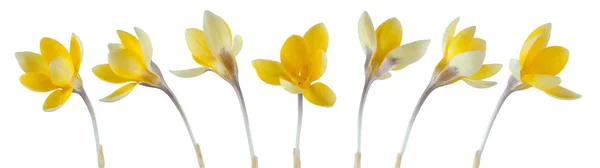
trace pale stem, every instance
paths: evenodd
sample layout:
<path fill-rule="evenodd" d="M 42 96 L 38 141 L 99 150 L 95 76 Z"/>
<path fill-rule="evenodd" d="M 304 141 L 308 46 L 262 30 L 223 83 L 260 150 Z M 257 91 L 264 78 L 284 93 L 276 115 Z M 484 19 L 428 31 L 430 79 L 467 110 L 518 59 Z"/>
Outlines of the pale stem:
<path fill-rule="evenodd" d="M 300 142 L 300 138 L 302 122 L 303 114 L 303 96 L 302 94 L 298 94 L 298 112 L 296 136 L 296 142 L 295 147 L 298 151 L 299 150 Z"/>
<path fill-rule="evenodd" d="M 161 88 L 169 97 L 172 101 L 178 110 L 183 121 L 187 129 L 187 131 L 194 146 L 199 164 L 200 168 L 205 168 L 203 158 L 201 154 L 199 145 L 196 141 L 194 137 L 192 129 L 189 123 L 185 113 L 182 108 L 180 103 L 170 88 L 168 88 L 165 84 L 165 86 Z"/>
<path fill-rule="evenodd" d="M 98 128 L 95 115 L 94 110 L 90 101 L 83 87 L 77 91 L 84 101 L 90 114 L 91 119 L 92 121 L 95 138 L 96 145 L 98 158 L 98 165 L 100 168 L 104 168 L 105 162 L 104 163 L 104 158 L 102 150 L 102 146 L 100 145 L 100 141 L 99 137 Z"/>
<path fill-rule="evenodd" d="M 255 163 L 256 159 L 256 158 L 254 154 L 254 150 L 253 146 L 252 137 L 250 129 L 250 126 L 248 117 L 245 103 L 241 89 L 238 82 L 233 82 L 231 83 L 237 95 L 241 109 L 243 116 L 247 138 L 251 158 Z"/>
<path fill-rule="evenodd" d="M 367 77 L 365 81 L 365 82 L 362 93 L 359 108 L 358 120 L 357 135 L 357 153 L 360 153 L 361 149 L 362 129 L 362 124 L 363 112 L 366 101 L 366 100 L 368 93 L 368 92 L 373 81 L 369 78 Z"/>
<path fill-rule="evenodd" d="M 416 118 L 420 110 L 426 99 L 429 95 L 435 88 L 435 83 L 431 82 L 424 91 L 415 107 L 405 132 L 404 138 L 399 155 L 402 156 L 406 148 L 409 137 Z"/>

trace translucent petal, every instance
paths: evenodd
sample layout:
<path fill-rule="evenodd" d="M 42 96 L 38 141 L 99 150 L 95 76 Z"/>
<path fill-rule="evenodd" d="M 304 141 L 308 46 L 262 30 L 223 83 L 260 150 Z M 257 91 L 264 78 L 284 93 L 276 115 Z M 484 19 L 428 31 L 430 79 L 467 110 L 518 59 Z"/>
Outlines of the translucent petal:
<path fill-rule="evenodd" d="M 109 64 L 100 64 L 102 65 L 98 65 L 93 68 L 93 72 L 96 76 L 102 80 L 107 82 L 112 83 L 118 84 L 127 82 L 130 80 L 121 77 L 115 74 L 112 70 Z"/>
<path fill-rule="evenodd" d="M 109 52 L 114 52 L 120 49 L 124 49 L 124 46 L 122 44 L 118 43 L 109 43 L 108 46 Z"/>
<path fill-rule="evenodd" d="M 195 77 L 201 75 L 210 69 L 206 67 L 197 67 L 199 68 L 195 68 L 184 70 L 175 70 L 169 71 L 176 76 L 184 78 L 188 78 Z"/>
<path fill-rule="evenodd" d="M 128 95 L 133 89 L 137 84 L 138 83 L 130 83 L 128 84 L 123 86 L 108 96 L 102 99 L 100 99 L 100 101 L 105 102 L 114 102 L 120 100 Z"/>
<path fill-rule="evenodd" d="M 319 82 L 312 85 L 307 89 L 306 88 L 303 92 L 304 96 L 307 100 L 313 104 L 320 106 L 330 107 L 333 106 L 336 101 L 336 96 L 334 92 L 326 85 L 322 83 Z"/>
<path fill-rule="evenodd" d="M 153 54 L 153 50 L 150 38 L 149 37 L 143 30 L 137 27 L 135 27 L 134 30 L 136 34 L 139 39 L 140 46 L 143 54 L 145 63 L 147 67 L 151 67 L 152 56 Z"/>
<path fill-rule="evenodd" d="M 203 28 L 205 35 L 206 40 L 211 53 L 216 57 L 226 54 L 220 52 L 230 52 L 232 45 L 232 36 L 228 26 L 222 18 L 209 11 L 204 11 L 204 19 Z"/>
<path fill-rule="evenodd" d="M 558 46 L 552 46 L 542 50 L 536 55 L 532 55 L 528 56 L 528 59 L 525 66 L 523 66 L 522 73 L 523 75 L 528 74 L 539 74 L 556 75 L 562 71 L 568 61 L 569 56 L 569 52 L 566 48 Z"/>
<path fill-rule="evenodd" d="M 204 33 L 200 29 L 190 28 L 186 30 L 186 39 L 189 50 L 192 52 L 194 60 L 198 63 L 203 66 L 210 67 L 212 67 L 214 60 L 215 62 L 215 57 L 212 56 L 208 47 Z"/>
<path fill-rule="evenodd" d="M 57 57 L 61 56 L 64 57 L 69 57 L 69 59 L 71 59 L 69 53 L 65 47 L 60 43 L 54 39 L 46 37 L 42 39 L 40 43 L 40 48 L 41 54 L 44 59 L 48 65 Z"/>
<path fill-rule="evenodd" d="M 369 14 L 365 11 L 366 12 L 363 12 L 360 18 L 358 25 L 358 29 L 359 39 L 362 47 L 366 55 L 369 57 L 375 52 L 377 44 L 377 38 L 376 40 L 375 30 Z"/>
<path fill-rule="evenodd" d="M 469 50 L 471 42 L 474 37 L 475 32 L 477 27 L 473 26 L 462 30 L 453 38 L 448 49 L 448 53 L 446 56 L 448 60 L 450 60 L 457 55 L 465 52 Z"/>
<path fill-rule="evenodd" d="M 233 56 L 237 56 L 241 50 L 243 46 L 243 40 L 241 36 L 240 35 L 236 35 L 234 38 L 234 41 L 232 50 Z"/>
<path fill-rule="evenodd" d="M 458 76 L 467 77 L 472 75 L 479 71 L 483 63 L 485 56 L 485 52 L 479 51 L 468 51 L 470 52 L 465 52 L 461 54 L 459 54 L 452 59 L 448 65 L 452 67 L 456 67 L 458 70 Z"/>
<path fill-rule="evenodd" d="M 49 72 L 50 78 L 52 82 L 53 83 L 58 86 L 71 86 L 71 82 L 73 77 L 74 77 L 74 69 L 72 63 L 65 57 L 56 57 L 51 63 L 49 67 Z"/>
<path fill-rule="evenodd" d="M 16 52 L 15 55 L 20 66 L 24 72 L 47 72 L 49 68 L 48 65 L 43 59 L 42 56 L 36 53 L 30 52 Z"/>
<path fill-rule="evenodd" d="M 30 90 L 37 92 L 47 92 L 58 88 L 58 86 L 54 85 L 51 80 L 49 75 L 45 73 L 39 72 L 28 72 L 28 73 L 21 75 L 20 80 L 23 86 L 24 86 Z"/>
<path fill-rule="evenodd" d="M 550 38 L 551 28 L 551 24 L 549 23 L 541 26 L 537 28 L 529 35 L 524 44 L 521 50 L 520 57 L 520 62 L 521 66 L 525 66 L 526 59 L 527 60 L 531 58 L 527 58 L 534 55 L 535 55 L 546 47 Z"/>
<path fill-rule="evenodd" d="M 143 55 L 144 55 L 142 51 L 141 46 L 139 41 L 136 37 L 129 33 L 121 30 L 117 30 L 117 33 L 119 37 L 124 48 L 132 51 L 137 54 L 134 56 L 139 56 L 140 58 L 140 60 L 144 60 Z"/>
<path fill-rule="evenodd" d="M 521 81 L 521 73 L 519 60 L 515 59 L 511 59 L 510 64 L 509 63 L 510 67 L 511 74 L 516 80 Z"/>
<path fill-rule="evenodd" d="M 81 42 L 81 41 L 78 36 L 73 33 L 71 37 L 70 50 L 71 61 L 73 65 L 75 74 L 76 77 L 78 74 L 82 59 L 83 53 L 83 48 Z"/>
<path fill-rule="evenodd" d="M 302 88 L 299 87 L 293 83 L 290 82 L 283 78 L 280 78 L 280 83 L 283 88 L 287 91 L 294 94 L 299 94 L 303 92 Z"/>
<path fill-rule="evenodd" d="M 502 67 L 502 64 L 484 64 L 479 70 L 478 72 L 469 77 L 469 79 L 481 80 L 484 79 L 488 78 L 494 75 L 500 71 Z"/>
<path fill-rule="evenodd" d="M 394 67 L 404 67 L 409 65 L 417 61 L 423 57 L 427 50 L 430 40 L 421 40 L 406 44 L 405 44 L 394 49 L 389 52 L 387 57 L 394 59 L 395 61 Z"/>
<path fill-rule="evenodd" d="M 523 82 L 532 85 L 532 86 L 542 90 L 557 87 L 561 83 L 561 79 L 558 77 L 549 75 L 539 74 L 529 74 L 523 76 Z"/>
<path fill-rule="evenodd" d="M 310 28 L 304 35 L 303 37 L 308 44 L 310 46 L 311 50 L 315 50 L 319 49 L 325 52 L 327 51 L 329 38 L 328 36 L 328 32 L 324 24 L 323 23 L 319 23 Z"/>
<path fill-rule="evenodd" d="M 392 76 L 390 72 L 387 72 L 385 73 L 377 79 L 381 80 L 384 80 L 390 78 Z"/>
<path fill-rule="evenodd" d="M 282 66 L 281 63 L 274 61 L 261 59 L 257 59 L 257 60 L 252 61 L 252 64 L 256 71 L 256 72 L 260 79 L 266 83 L 273 85 L 280 85 L 280 78 L 284 77 L 284 79 L 289 80 L 289 79 L 283 76 L 287 76 L 285 71 Z"/>
<path fill-rule="evenodd" d="M 448 46 L 449 46 L 451 41 L 454 36 L 455 31 L 457 24 L 458 23 L 460 18 L 457 18 L 453 20 L 447 27 L 444 34 L 442 44 L 442 50 L 444 53 L 444 55 L 446 55 L 448 50 Z"/>
<path fill-rule="evenodd" d="M 144 63 L 139 58 L 136 53 L 128 49 L 121 49 L 114 52 L 109 53 L 109 58 L 108 62 L 113 72 L 119 76 L 128 79 L 140 81 L 142 74 L 146 71 Z"/>
<path fill-rule="evenodd" d="M 469 85 L 476 88 L 489 88 L 496 85 L 497 83 L 498 82 L 490 81 L 476 80 L 470 79 L 466 79 L 466 78 L 462 80 Z"/>
<path fill-rule="evenodd" d="M 70 97 L 72 93 L 72 88 L 68 88 L 64 89 L 61 89 L 53 91 L 46 99 L 43 106 L 43 110 L 46 112 L 52 112 L 60 108 Z"/>
<path fill-rule="evenodd" d="M 297 35 L 291 35 L 285 42 L 280 52 L 280 59 L 283 67 L 293 76 L 300 76 L 300 74 L 306 74 L 301 72 L 308 72 L 308 67 L 307 69 L 308 63 L 309 47 L 305 40 L 301 37 Z"/>
<path fill-rule="evenodd" d="M 571 100 L 581 98 L 581 95 L 574 92 L 563 87 L 560 86 L 552 88 L 543 90 L 546 93 L 556 98 L 566 100 Z"/>

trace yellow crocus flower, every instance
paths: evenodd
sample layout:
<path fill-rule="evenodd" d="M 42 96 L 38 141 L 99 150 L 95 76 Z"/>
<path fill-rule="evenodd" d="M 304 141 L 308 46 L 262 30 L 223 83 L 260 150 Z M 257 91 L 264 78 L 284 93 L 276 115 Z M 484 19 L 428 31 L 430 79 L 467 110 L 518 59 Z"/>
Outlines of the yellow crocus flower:
<path fill-rule="evenodd" d="M 294 150 L 294 168 L 300 168 L 299 140 L 302 121 L 302 107 L 303 97 L 313 104 L 320 106 L 328 107 L 333 106 L 336 100 L 336 95 L 328 86 L 320 82 L 316 82 L 325 72 L 327 65 L 327 60 L 326 53 L 329 39 L 327 29 L 322 22 L 311 27 L 303 36 L 295 35 L 290 36 L 284 43 L 280 52 L 280 58 L 281 62 L 263 59 L 255 59 L 252 63 L 260 79 L 269 84 L 279 86 L 290 93 L 298 95 L 298 117 L 296 137 L 296 144 Z"/>
<path fill-rule="evenodd" d="M 196 77 L 208 71 L 214 72 L 230 84 L 234 89 L 237 94 L 244 120 L 251 159 L 252 168 L 258 167 L 258 162 L 254 152 L 246 107 L 238 78 L 238 69 L 235 57 L 240 53 L 243 41 L 241 36 L 237 35 L 232 38 L 231 30 L 225 21 L 220 17 L 209 11 L 204 11 L 203 27 L 204 31 L 194 28 L 187 29 L 185 33 L 188 46 L 193 58 L 201 67 L 184 70 L 171 71 L 171 73 L 179 77 L 185 78 Z"/>
<path fill-rule="evenodd" d="M 27 88 L 36 92 L 47 92 L 52 91 L 43 104 L 43 110 L 47 112 L 52 112 L 60 108 L 70 97 L 73 92 L 79 94 L 85 102 L 91 117 L 95 136 L 98 161 L 98 167 L 104 168 L 104 159 L 101 145 L 100 144 L 96 120 L 93 108 L 85 91 L 84 90 L 81 78 L 78 73 L 80 68 L 83 52 L 80 38 L 73 33 L 71 36 L 70 50 L 67 50 L 61 43 L 54 39 L 46 37 L 42 38 L 40 44 L 40 54 L 32 52 L 16 52 L 15 55 L 21 68 L 25 73 L 20 78 L 21 83 Z"/>
<path fill-rule="evenodd" d="M 108 64 L 97 65 L 92 69 L 95 75 L 102 80 L 110 83 L 119 84 L 128 83 L 106 97 L 99 100 L 105 102 L 115 102 L 127 96 L 137 84 L 162 90 L 170 97 L 178 110 L 186 126 L 189 135 L 194 146 L 200 167 L 203 168 L 204 164 L 199 145 L 196 142 L 186 116 L 179 102 L 172 91 L 166 83 L 159 68 L 152 60 L 153 51 L 151 42 L 149 37 L 142 29 L 135 27 L 134 29 L 137 37 L 127 32 L 121 30 L 117 30 L 121 43 L 112 43 L 108 44 L 109 54 Z"/>
<path fill-rule="evenodd" d="M 419 111 L 425 100 L 431 92 L 437 88 L 454 83 L 460 80 L 475 88 L 488 88 L 496 85 L 496 82 L 483 80 L 496 74 L 502 68 L 502 64 L 483 64 L 485 56 L 486 47 L 486 43 L 483 39 L 474 37 L 476 29 L 475 26 L 468 27 L 455 34 L 456 27 L 460 18 L 456 18 L 448 26 L 444 34 L 442 44 L 443 58 L 436 66 L 431 80 L 418 102 L 412 114 L 407 126 L 402 146 L 400 151 L 397 156 L 396 168 L 400 167 L 402 158 L 408 142 L 411 130 Z"/>
<path fill-rule="evenodd" d="M 566 48 L 559 46 L 547 46 L 550 38 L 551 28 L 551 24 L 549 23 L 541 26 L 534 30 L 527 38 L 521 50 L 519 60 L 513 59 L 510 62 L 510 67 L 511 75 L 509 78 L 507 86 L 499 101 L 486 130 L 480 147 L 476 152 L 473 167 L 478 168 L 480 164 L 480 159 L 488 137 L 491 131 L 492 126 L 499 111 L 506 98 L 512 93 L 516 91 L 525 90 L 532 87 L 536 88 L 555 98 L 566 100 L 571 100 L 581 98 L 581 95 L 560 86 L 561 79 L 555 75 L 562 71 L 568 60 L 569 52 Z"/>
<path fill-rule="evenodd" d="M 402 37 L 402 26 L 397 18 L 390 18 L 379 25 L 377 29 L 374 29 L 371 19 L 367 12 L 363 12 L 358 23 L 358 32 L 361 45 L 366 56 L 366 60 L 364 65 L 365 75 L 365 82 L 360 102 L 358 118 L 357 141 L 357 151 L 355 155 L 355 168 L 360 168 L 361 151 L 362 117 L 365 103 L 369 88 L 374 81 L 386 79 L 391 77 L 390 70 L 400 70 L 417 61 L 425 54 L 431 40 L 421 40 L 401 45 Z"/>

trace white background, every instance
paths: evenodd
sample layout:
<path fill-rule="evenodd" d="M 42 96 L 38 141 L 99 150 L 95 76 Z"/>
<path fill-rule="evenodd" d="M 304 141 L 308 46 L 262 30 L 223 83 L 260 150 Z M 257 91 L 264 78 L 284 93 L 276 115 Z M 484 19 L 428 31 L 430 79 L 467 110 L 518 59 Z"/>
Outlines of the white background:
<path fill-rule="evenodd" d="M 260 81 L 251 64 L 252 60 L 260 58 L 279 60 L 279 51 L 286 38 L 293 34 L 302 34 L 313 25 L 323 21 L 329 32 L 328 69 L 320 81 L 330 86 L 338 96 L 335 106 L 330 108 L 317 107 L 305 101 L 305 115 L 301 142 L 302 164 L 305 168 L 352 168 L 356 144 L 356 120 L 363 79 L 363 56 L 357 36 L 357 23 L 362 12 L 367 10 L 376 26 L 390 17 L 397 17 L 403 25 L 403 43 L 424 39 L 431 39 L 429 50 L 421 60 L 405 69 L 394 73 L 391 79 L 374 82 L 365 109 L 363 139 L 363 168 L 393 167 L 408 119 L 437 62 L 441 59 L 441 39 L 447 24 L 457 17 L 461 17 L 458 29 L 477 25 L 476 36 L 487 40 L 487 63 L 501 63 L 507 65 L 490 80 L 498 81 L 499 85 L 490 89 L 475 89 L 461 82 L 437 90 L 428 98 L 417 119 L 403 162 L 405 168 L 452 167 L 471 167 L 473 156 L 480 143 L 485 127 L 509 76 L 508 63 L 511 58 L 517 58 L 525 38 L 538 26 L 549 22 L 553 24 L 550 45 L 562 45 L 570 50 L 570 61 L 559 76 L 563 79 L 562 85 L 583 95 L 582 99 L 571 101 L 556 100 L 535 89 L 515 93 L 508 98 L 496 122 L 482 159 L 481 168 L 570 167 L 585 168 L 600 167 L 599 120 L 597 77 L 599 13 L 594 1 L 466 1 L 462 0 L 440 1 L 340 1 L 308 0 L 292 2 L 274 1 L 235 1 L 231 0 L 193 1 L 174 0 L 170 1 L 116 0 L 88 1 L 64 0 L 20 0 L 0 2 L 0 60 L 2 76 L 0 123 L 0 168 L 91 168 L 97 165 L 91 121 L 83 101 L 75 93 L 61 109 L 51 113 L 42 112 L 42 104 L 48 93 L 35 93 L 21 86 L 18 78 L 22 73 L 14 56 L 15 51 L 39 51 L 39 40 L 43 37 L 52 37 L 65 44 L 69 43 L 71 33 L 75 32 L 83 41 L 84 57 L 80 74 L 96 111 L 107 168 L 190 168 L 197 167 L 195 155 L 181 118 L 167 96 L 158 90 L 138 86 L 129 96 L 116 103 L 102 103 L 97 100 L 109 94 L 120 86 L 99 81 L 91 72 L 92 66 L 107 63 L 107 43 L 118 42 L 117 29 L 133 32 L 134 25 L 143 29 L 150 35 L 154 48 L 154 60 L 165 74 L 165 78 L 183 105 L 202 150 L 207 168 L 230 168 L 249 167 L 250 162 L 243 122 L 235 93 L 229 85 L 212 72 L 190 79 L 178 78 L 166 71 L 170 69 L 185 69 L 198 66 L 193 60 L 185 42 L 184 30 L 191 27 L 202 28 L 203 10 L 210 10 L 225 19 L 233 33 L 243 35 L 244 46 L 238 58 L 241 85 L 246 98 L 259 166 L 263 168 L 291 167 L 296 123 L 296 96 Z"/>

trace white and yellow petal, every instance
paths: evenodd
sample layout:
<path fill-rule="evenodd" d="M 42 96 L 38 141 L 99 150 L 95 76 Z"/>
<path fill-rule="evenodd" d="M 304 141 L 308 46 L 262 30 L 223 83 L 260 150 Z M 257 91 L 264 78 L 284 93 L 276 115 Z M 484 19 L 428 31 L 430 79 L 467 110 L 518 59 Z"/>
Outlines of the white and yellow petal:
<path fill-rule="evenodd" d="M 319 106 L 330 107 L 334 105 L 336 101 L 336 96 L 334 92 L 326 85 L 322 83 L 319 82 L 312 85 L 308 88 L 303 90 L 304 97 L 311 103 Z"/>
<path fill-rule="evenodd" d="M 133 89 L 137 84 L 138 83 L 130 83 L 128 84 L 123 86 L 108 96 L 102 99 L 100 99 L 100 101 L 105 102 L 114 102 L 120 100 L 128 95 Z"/>
<path fill-rule="evenodd" d="M 46 37 L 42 39 L 40 43 L 40 49 L 42 57 L 43 57 L 47 64 L 48 64 L 52 61 L 57 57 L 68 57 L 68 59 L 71 59 L 69 53 L 65 47 L 59 42 L 54 39 Z"/>
<path fill-rule="evenodd" d="M 473 38 L 470 43 L 470 47 L 469 47 L 468 51 L 486 51 L 486 41 L 480 38 Z"/>
<path fill-rule="evenodd" d="M 475 26 L 471 26 L 459 32 L 452 40 L 448 49 L 448 52 L 446 56 L 448 60 L 450 60 L 457 55 L 465 52 L 469 51 L 470 45 L 472 40 L 473 40 L 476 29 L 476 27 Z"/>
<path fill-rule="evenodd" d="M 134 30 L 139 40 L 141 50 L 143 54 L 146 67 L 151 67 L 151 63 L 153 54 L 153 50 L 150 38 L 149 37 L 143 30 L 137 27 L 135 27 Z"/>
<path fill-rule="evenodd" d="M 442 50 L 444 53 L 444 55 L 446 55 L 448 50 L 448 46 L 450 46 L 450 42 L 451 42 L 455 32 L 457 24 L 458 24 L 460 18 L 457 18 L 453 20 L 447 27 L 444 34 L 442 44 Z"/>
<path fill-rule="evenodd" d="M 41 55 L 36 53 L 30 52 L 16 52 L 15 55 L 20 66 L 24 72 L 45 72 L 49 70 L 48 65 L 43 59 Z"/>
<path fill-rule="evenodd" d="M 24 74 L 20 76 L 20 81 L 24 86 L 30 90 L 37 92 L 46 92 L 59 88 L 59 87 L 53 84 L 48 74 L 40 72 L 29 72 Z"/>
<path fill-rule="evenodd" d="M 190 28 L 186 30 L 186 41 L 189 49 L 192 53 L 194 60 L 198 63 L 203 66 L 210 67 L 212 67 L 213 63 L 215 59 L 211 53 L 205 38 L 204 32 L 198 29 L 192 28 Z"/>
<path fill-rule="evenodd" d="M 71 37 L 70 50 L 71 61 L 72 63 L 74 68 L 75 76 L 79 75 L 78 74 L 82 59 L 83 53 L 83 48 L 82 43 L 79 37 L 73 33 Z"/>
<path fill-rule="evenodd" d="M 559 86 L 561 82 L 560 78 L 555 76 L 542 74 L 529 74 L 523 76 L 523 82 L 542 90 L 557 87 Z"/>
<path fill-rule="evenodd" d="M 65 57 L 57 57 L 50 63 L 49 70 L 50 79 L 55 85 L 64 87 L 65 86 L 71 86 L 71 82 L 73 78 L 75 73 L 74 70 L 72 63 Z"/>
<path fill-rule="evenodd" d="M 402 45 L 394 49 L 389 52 L 387 57 L 395 60 L 395 64 L 394 67 L 405 67 L 417 61 L 423 57 L 427 50 L 430 40 L 420 40 L 414 42 Z"/>
<path fill-rule="evenodd" d="M 358 28 L 359 40 L 363 49 L 365 54 L 369 57 L 373 56 L 371 55 L 376 51 L 377 43 L 375 32 L 372 21 L 367 11 L 363 12 L 361 16 L 358 24 Z"/>
<path fill-rule="evenodd" d="M 519 58 L 521 66 L 525 66 L 525 62 L 531 58 L 528 57 L 535 55 L 546 47 L 548 43 L 550 37 L 551 29 L 551 24 L 549 23 L 541 26 L 537 28 L 529 35 L 522 48 L 520 54 L 520 58 Z"/>
<path fill-rule="evenodd" d="M 241 36 L 240 35 L 236 35 L 234 38 L 234 42 L 232 48 L 232 53 L 234 57 L 238 55 L 241 50 L 243 46 L 243 40 Z"/>
<path fill-rule="evenodd" d="M 494 86 L 498 83 L 497 82 L 491 81 L 487 81 L 472 79 L 464 78 L 466 79 L 462 79 L 464 82 L 473 87 L 478 88 L 489 88 Z"/>
<path fill-rule="evenodd" d="M 280 85 L 280 78 L 284 77 L 285 78 L 283 79 L 290 80 L 286 78 L 285 77 L 286 75 L 287 76 L 285 71 L 282 66 L 281 63 L 274 61 L 261 59 L 257 59 L 252 61 L 252 64 L 256 71 L 256 72 L 260 79 L 266 83 L 273 85 Z"/>
<path fill-rule="evenodd" d="M 109 52 L 114 52 L 120 49 L 124 49 L 124 46 L 122 44 L 118 43 L 109 43 L 108 46 Z"/>
<path fill-rule="evenodd" d="M 500 71 L 502 67 L 502 64 L 484 64 L 479 70 L 478 72 L 469 77 L 469 79 L 481 80 L 484 79 L 488 78 L 494 75 Z"/>
<path fill-rule="evenodd" d="M 539 74 L 556 75 L 562 71 L 566 64 L 568 60 L 569 56 L 569 52 L 566 48 L 558 46 L 552 46 L 542 50 L 537 54 L 528 56 L 524 67 L 523 65 L 522 73 L 523 75 L 528 74 Z"/>
<path fill-rule="evenodd" d="M 456 55 L 449 63 L 448 66 L 450 67 L 454 67 L 458 69 L 457 75 L 463 77 L 467 77 L 477 73 L 482 66 L 485 56 L 485 52 L 479 51 L 469 51 L 461 54 Z"/>
<path fill-rule="evenodd" d="M 515 59 L 511 59 L 509 65 L 510 70 L 512 77 L 514 77 L 517 81 L 521 81 L 521 75 L 520 64 L 519 60 Z"/>
<path fill-rule="evenodd" d="M 232 36 L 228 26 L 224 20 L 220 17 L 209 11 L 204 11 L 204 19 L 203 28 L 208 47 L 213 55 L 218 58 L 226 54 L 230 54 L 231 49 L 232 45 Z"/>
<path fill-rule="evenodd" d="M 93 72 L 96 76 L 102 80 L 107 82 L 112 83 L 118 84 L 123 83 L 130 81 L 131 80 L 126 79 L 115 74 L 112 70 L 109 64 L 100 64 L 102 65 L 98 65 L 93 68 Z"/>
<path fill-rule="evenodd" d="M 303 92 L 303 89 L 299 87 L 293 83 L 283 78 L 278 79 L 280 80 L 279 82 L 284 89 L 289 92 L 295 94 L 299 94 Z"/>
<path fill-rule="evenodd" d="M 141 80 L 140 76 L 141 77 L 146 70 L 146 68 L 143 61 L 141 61 L 136 53 L 131 50 L 127 49 L 121 49 L 114 52 L 109 53 L 109 58 L 108 62 L 110 66 L 112 71 L 119 76 L 129 79 L 134 80 Z"/>
<path fill-rule="evenodd" d="M 199 68 L 195 68 L 183 70 L 171 70 L 170 72 L 176 76 L 184 78 L 188 78 L 195 77 L 201 75 L 211 69 L 207 68 L 208 67 L 197 67 Z"/>
<path fill-rule="evenodd" d="M 43 106 L 43 110 L 46 112 L 52 112 L 58 109 L 68 100 L 72 93 L 72 88 L 66 88 L 62 89 L 59 89 L 52 92 L 46 99 Z"/>
<path fill-rule="evenodd" d="M 559 86 L 557 87 L 551 88 L 543 90 L 547 94 L 559 99 L 567 100 L 571 100 L 581 98 L 581 95 L 574 92 L 563 87 Z"/>
<path fill-rule="evenodd" d="M 142 51 L 139 40 L 133 35 L 125 31 L 119 30 L 117 30 L 117 33 L 119 37 L 124 48 L 136 53 L 135 57 L 136 56 L 140 56 L 140 60 L 143 60 L 143 55 L 144 53 Z"/>
<path fill-rule="evenodd" d="M 390 72 L 387 72 L 385 73 L 378 78 L 380 80 L 384 80 L 390 78 L 392 76 Z"/>

